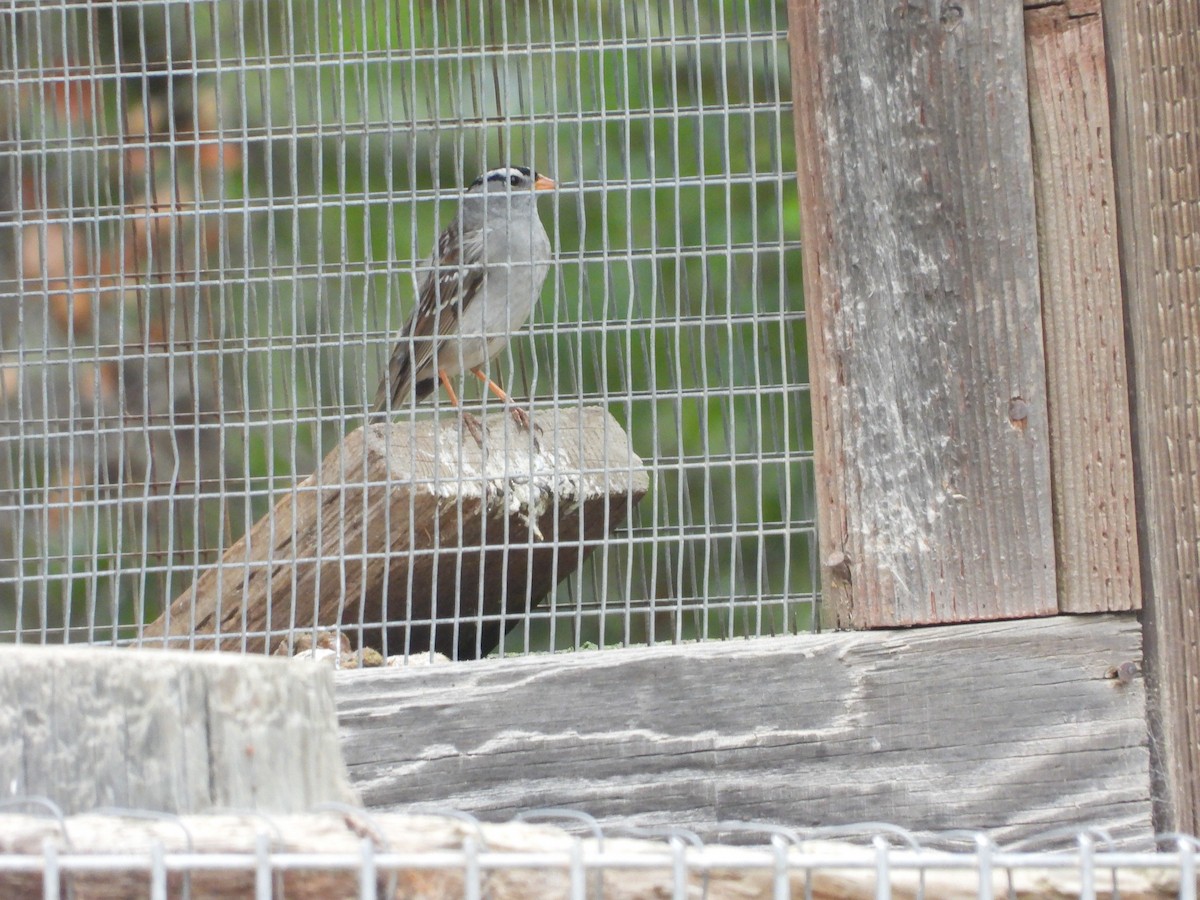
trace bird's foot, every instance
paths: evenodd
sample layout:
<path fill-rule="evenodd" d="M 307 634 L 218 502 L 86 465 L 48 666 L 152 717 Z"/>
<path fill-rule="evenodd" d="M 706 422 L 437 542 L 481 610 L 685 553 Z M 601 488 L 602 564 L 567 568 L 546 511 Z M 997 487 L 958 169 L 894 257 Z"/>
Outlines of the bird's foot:
<path fill-rule="evenodd" d="M 519 427 L 530 433 L 533 439 L 533 450 L 540 453 L 540 447 L 537 436 L 543 433 L 541 426 L 534 422 L 531 418 L 528 412 L 520 407 L 514 405 L 509 408 L 510 414 Z"/>
<path fill-rule="evenodd" d="M 482 426 L 479 420 L 474 415 L 462 410 L 461 415 L 463 423 L 482 450 L 484 446 L 484 438 Z"/>
<path fill-rule="evenodd" d="M 531 418 L 527 412 L 520 407 L 514 405 L 509 408 L 510 414 L 516 423 L 527 431 L 531 430 L 532 422 Z"/>

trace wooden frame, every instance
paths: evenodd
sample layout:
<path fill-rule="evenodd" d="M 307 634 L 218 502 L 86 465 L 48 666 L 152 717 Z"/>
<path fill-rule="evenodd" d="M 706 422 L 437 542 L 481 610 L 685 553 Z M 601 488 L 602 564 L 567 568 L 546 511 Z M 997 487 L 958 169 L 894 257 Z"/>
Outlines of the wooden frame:
<path fill-rule="evenodd" d="M 1142 591 L 1138 557 L 1128 373 L 1117 238 L 1116 204 L 1103 28 L 1098 0 L 1077 0 L 1048 4 L 1026 0 L 1025 35 L 1046 358 L 1059 610 L 1066 612 L 1139 609 Z"/>
<path fill-rule="evenodd" d="M 1020 5 L 914 2 L 898 5 L 791 0 L 789 8 L 809 313 L 823 577 L 831 624 L 860 628 L 1146 607 L 1145 630 L 1158 829 L 1200 831 L 1200 619 L 1195 588 L 1200 579 L 1200 277 L 1200 162 L 1200 3 L 1195 0 L 1037 0 Z"/>
<path fill-rule="evenodd" d="M 1105 0 L 1103 5 L 1113 99 L 1113 129 L 1121 264 L 1131 365 L 1139 530 L 1145 599 L 1145 635 L 1157 802 L 1156 824 L 1163 830 L 1200 833 L 1200 445 L 1200 156 L 1200 2 L 1196 0 Z"/>

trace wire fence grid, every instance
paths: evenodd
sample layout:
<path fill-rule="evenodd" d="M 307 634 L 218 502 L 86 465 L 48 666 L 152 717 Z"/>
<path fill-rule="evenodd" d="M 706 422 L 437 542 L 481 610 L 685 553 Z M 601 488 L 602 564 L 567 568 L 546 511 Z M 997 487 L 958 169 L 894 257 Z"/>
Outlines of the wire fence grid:
<path fill-rule="evenodd" d="M 218 889 L 261 898 L 284 895 L 320 896 L 322 891 L 363 898 L 403 896 L 513 896 L 536 888 L 540 896 L 803 897 L 1016 898 L 1056 896 L 1081 898 L 1160 897 L 1196 898 L 1198 839 L 1170 833 L 1128 847 L 1099 828 L 1054 830 L 1002 848 L 982 830 L 920 836 L 899 826 L 875 822 L 816 828 L 786 828 L 766 823 L 728 822 L 718 826 L 728 842 L 708 842 L 682 828 L 606 827 L 584 812 L 560 809 L 531 810 L 505 825 L 487 825 L 463 812 L 419 809 L 410 815 L 376 814 L 350 809 L 287 817 L 234 813 L 184 817 L 113 808 L 67 819 L 45 800 L 7 800 L 0 811 L 9 844 L 0 855 L 0 883 L 31 896 L 35 879 L 49 898 L 80 890 L 87 896 L 134 890 L 149 897 L 208 896 Z M 121 846 L 96 838 L 105 823 L 120 834 Z"/>
<path fill-rule="evenodd" d="M 365 0 L 46 2 L 0 2 L 0 305 L 0 639 L 37 642 L 138 642 L 151 622 L 364 419 L 400 328 L 412 308 L 421 267 L 465 186 L 480 172 L 512 162 L 550 173 L 561 185 L 541 210 L 556 256 L 534 316 L 490 367 L 515 398 L 535 410 L 600 404 L 619 421 L 650 473 L 650 495 L 500 650 L 508 652 L 801 631 L 815 624 L 813 476 L 784 3 L 743 0 L 601 3 L 584 0 L 460 0 L 431 4 Z M 394 419 L 454 415 L 443 394 Z"/>

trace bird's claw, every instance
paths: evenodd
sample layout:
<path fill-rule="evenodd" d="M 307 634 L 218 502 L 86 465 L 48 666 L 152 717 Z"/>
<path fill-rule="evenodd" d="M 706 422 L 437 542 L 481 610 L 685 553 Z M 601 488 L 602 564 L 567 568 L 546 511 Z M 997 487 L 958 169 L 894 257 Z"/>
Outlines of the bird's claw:
<path fill-rule="evenodd" d="M 540 445 L 536 437 L 544 433 L 542 427 L 533 421 L 525 410 L 515 406 L 510 408 L 510 414 L 519 427 L 530 433 L 533 437 L 533 445 L 535 452 L 540 452 Z M 484 429 L 482 423 L 474 415 L 462 410 L 461 415 L 464 426 L 482 450 L 484 446 Z"/>
<path fill-rule="evenodd" d="M 531 431 L 532 421 L 528 413 L 523 409 L 513 405 L 510 409 L 510 414 L 516 423 L 527 431 Z"/>
<path fill-rule="evenodd" d="M 533 448 L 535 452 L 540 452 L 540 445 L 537 439 L 537 435 L 543 434 L 543 430 L 541 426 L 532 420 L 529 414 L 524 409 L 514 406 L 509 410 L 512 417 L 516 423 L 533 437 Z"/>
<path fill-rule="evenodd" d="M 482 425 L 476 417 L 464 411 L 461 414 L 463 423 L 482 450 L 484 446 L 484 439 Z"/>

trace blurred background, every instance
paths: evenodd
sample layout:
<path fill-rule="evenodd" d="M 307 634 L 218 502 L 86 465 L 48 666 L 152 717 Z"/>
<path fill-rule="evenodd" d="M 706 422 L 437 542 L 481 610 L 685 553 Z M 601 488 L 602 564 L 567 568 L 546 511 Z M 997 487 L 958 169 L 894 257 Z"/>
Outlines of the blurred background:
<path fill-rule="evenodd" d="M 791 632 L 813 628 L 815 547 L 809 403 L 784 2 L 709 2 L 273 0 L 226 2 L 11 0 L 0 13 L 0 640 L 131 642 L 148 623 L 362 420 L 398 331 L 412 308 L 417 267 L 429 254 L 463 187 L 490 166 L 527 163 L 561 183 L 541 212 L 559 255 L 531 324 L 494 363 L 510 393 L 537 406 L 604 404 L 622 424 L 651 473 L 651 491 L 628 523 L 502 649 L 511 652 Z"/>

